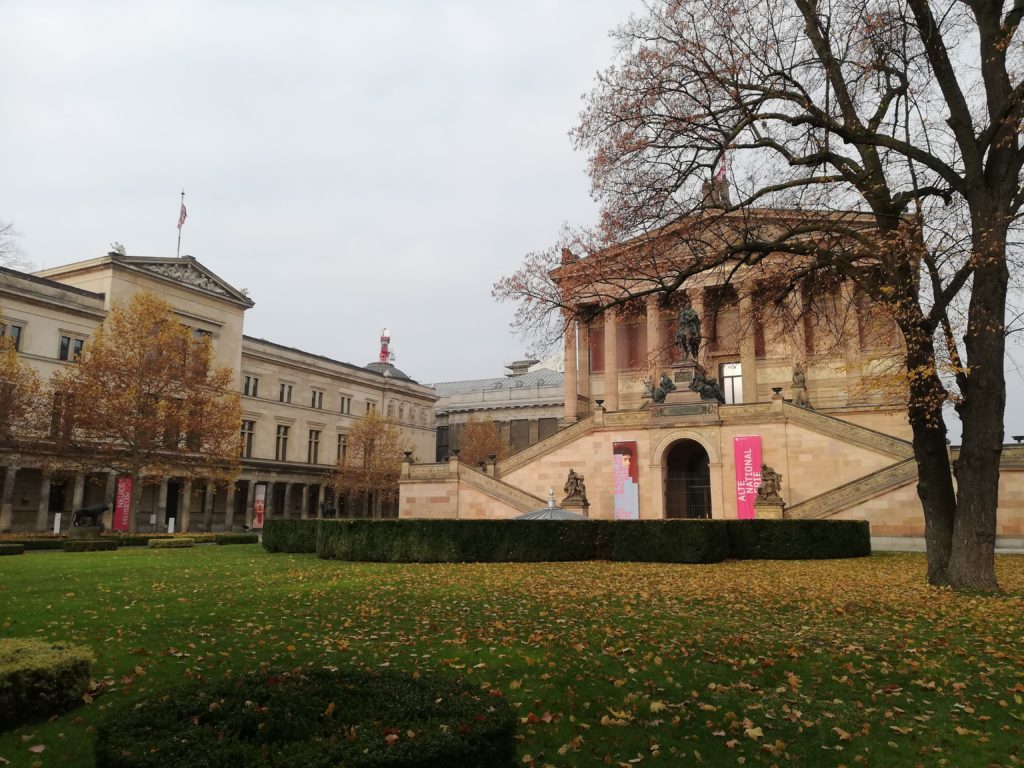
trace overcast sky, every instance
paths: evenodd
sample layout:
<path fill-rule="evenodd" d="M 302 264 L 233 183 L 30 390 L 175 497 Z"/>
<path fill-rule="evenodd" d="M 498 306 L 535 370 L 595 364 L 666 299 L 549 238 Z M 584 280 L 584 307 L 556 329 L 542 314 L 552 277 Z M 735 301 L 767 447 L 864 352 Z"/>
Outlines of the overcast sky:
<path fill-rule="evenodd" d="M 188 219 L 183 229 L 182 254 L 190 254 L 235 286 L 248 289 L 257 306 L 247 313 L 246 333 L 362 365 L 377 358 L 379 330 L 390 327 L 399 368 L 425 382 L 500 375 L 525 349 L 509 329 L 513 308 L 492 301 L 491 284 L 517 267 L 526 253 L 553 244 L 563 222 L 585 223 L 594 217 L 583 155 L 573 150 L 567 137 L 597 72 L 612 61 L 609 31 L 641 7 L 638 0 L 465 0 L 355 0 L 270 2 L 64 2 L 19 0 L 4 3 L 0 37 L 0 169 L 0 220 L 14 223 L 25 255 L 39 269 L 102 255 L 117 240 L 133 255 L 174 256 L 180 189 L 185 188 Z"/>

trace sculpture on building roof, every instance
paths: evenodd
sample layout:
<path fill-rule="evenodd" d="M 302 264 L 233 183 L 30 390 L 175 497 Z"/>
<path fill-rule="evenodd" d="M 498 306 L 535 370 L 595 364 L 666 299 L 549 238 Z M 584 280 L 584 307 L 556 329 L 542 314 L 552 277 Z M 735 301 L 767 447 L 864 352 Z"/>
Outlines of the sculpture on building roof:
<path fill-rule="evenodd" d="M 715 377 L 707 377 L 702 369 L 698 367 L 689 386 L 689 389 L 698 393 L 702 400 L 714 400 L 724 405 L 725 399 L 724 394 L 719 383 Z"/>
<path fill-rule="evenodd" d="M 644 393 L 645 397 L 650 397 L 655 403 L 663 403 L 669 393 L 677 389 L 676 385 L 668 375 L 663 372 L 658 385 L 655 387 L 651 379 L 646 379 L 644 383 Z"/>
<path fill-rule="evenodd" d="M 676 346 L 681 350 L 684 360 L 692 360 L 696 361 L 701 339 L 701 322 L 699 316 L 690 304 L 686 304 L 679 312 L 675 342 Z"/>

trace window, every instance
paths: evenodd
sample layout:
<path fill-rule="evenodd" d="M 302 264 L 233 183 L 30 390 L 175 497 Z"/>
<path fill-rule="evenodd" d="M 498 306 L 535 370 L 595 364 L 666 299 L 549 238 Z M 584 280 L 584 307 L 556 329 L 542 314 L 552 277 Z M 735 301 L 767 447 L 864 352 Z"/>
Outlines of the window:
<path fill-rule="evenodd" d="M 293 385 L 284 383 L 280 383 L 279 401 L 283 403 L 291 403 L 292 399 Z"/>
<path fill-rule="evenodd" d="M 376 402 L 372 400 L 366 400 L 366 414 L 368 415 L 376 413 L 377 407 Z"/>
<path fill-rule="evenodd" d="M 351 403 L 352 397 L 342 394 L 340 398 L 340 412 L 344 414 L 351 414 Z"/>
<path fill-rule="evenodd" d="M 23 326 L 12 324 L 0 324 L 0 338 L 7 337 L 13 340 L 13 346 L 16 351 L 20 351 L 20 341 L 23 330 Z"/>
<path fill-rule="evenodd" d="M 212 332 L 198 328 L 193 330 L 192 334 L 194 340 L 198 341 L 202 341 L 206 339 L 212 340 L 213 336 Z"/>
<path fill-rule="evenodd" d="M 742 385 L 742 371 L 740 363 L 725 363 L 720 366 L 721 380 L 721 385 L 725 399 L 725 404 L 735 404 L 743 402 Z"/>
<path fill-rule="evenodd" d="M 289 427 L 285 425 L 278 425 L 276 435 L 275 456 L 275 460 L 280 461 L 287 461 L 287 447 L 289 431 Z"/>
<path fill-rule="evenodd" d="M 77 361 L 81 355 L 84 345 L 84 339 L 72 336 L 62 335 L 60 338 L 59 355 L 59 359 L 63 361 Z"/>
<path fill-rule="evenodd" d="M 243 420 L 241 427 L 241 457 L 248 458 L 252 457 L 254 430 L 255 422 L 250 420 Z"/>
<path fill-rule="evenodd" d="M 319 445 L 320 437 L 321 433 L 320 430 L 309 430 L 309 436 L 307 458 L 307 463 L 312 464 L 318 464 Z"/>
<path fill-rule="evenodd" d="M 255 376 L 246 374 L 244 377 L 243 384 L 243 394 L 247 396 L 256 397 L 258 396 L 259 378 Z"/>
<path fill-rule="evenodd" d="M 343 465 L 347 457 L 347 436 L 343 433 L 339 433 L 337 437 L 337 460 L 339 465 Z"/>
<path fill-rule="evenodd" d="M 317 409 L 322 409 L 323 405 L 323 390 L 313 389 L 311 392 L 311 407 Z"/>

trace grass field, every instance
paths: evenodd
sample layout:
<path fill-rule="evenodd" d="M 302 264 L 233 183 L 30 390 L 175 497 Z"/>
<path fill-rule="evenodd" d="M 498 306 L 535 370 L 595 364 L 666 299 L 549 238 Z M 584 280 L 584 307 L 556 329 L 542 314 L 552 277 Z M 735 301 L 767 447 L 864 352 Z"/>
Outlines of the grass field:
<path fill-rule="evenodd" d="M 98 657 L 93 673 L 106 689 L 91 702 L 55 720 L 8 730 L 0 723 L 0 766 L 91 766 L 91 723 L 111 710 L 175 682 L 232 675 L 263 665 L 282 670 L 304 665 L 385 667 L 459 674 L 511 701 L 521 716 L 519 758 L 524 766 L 651 765 L 948 766 L 1012 766 L 1024 761 L 1024 557 L 1001 557 L 997 567 L 1004 596 L 961 596 L 923 586 L 924 559 L 917 555 L 876 555 L 869 559 L 810 562 L 731 562 L 709 566 L 604 563 L 467 565 L 375 565 L 319 561 L 312 555 L 269 555 L 256 546 L 202 547 L 186 550 L 123 549 L 113 553 L 42 552 L 0 559 L 0 636 L 37 636 L 86 643 Z"/>

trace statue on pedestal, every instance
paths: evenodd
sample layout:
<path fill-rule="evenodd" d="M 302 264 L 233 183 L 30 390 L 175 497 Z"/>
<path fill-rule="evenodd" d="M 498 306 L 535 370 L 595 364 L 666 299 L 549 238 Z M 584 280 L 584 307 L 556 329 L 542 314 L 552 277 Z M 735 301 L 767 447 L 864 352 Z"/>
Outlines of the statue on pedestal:
<path fill-rule="evenodd" d="M 676 385 L 668 375 L 663 372 L 658 385 L 655 387 L 650 379 L 645 380 L 644 385 L 644 396 L 649 397 L 656 403 L 663 403 L 670 392 L 676 390 Z"/>
<path fill-rule="evenodd" d="M 806 378 L 805 367 L 803 363 L 797 363 L 794 367 L 792 379 L 792 401 L 793 405 L 807 408 L 811 408 L 806 389 Z"/>
<path fill-rule="evenodd" d="M 757 491 L 757 501 L 782 503 L 782 499 L 780 494 L 782 486 L 782 476 L 766 464 L 762 464 L 761 469 L 761 484 Z"/>
<path fill-rule="evenodd" d="M 586 496 L 586 489 L 583 475 L 575 472 L 571 467 L 564 488 L 565 496 L 560 505 L 563 508 L 577 507 L 578 508 L 589 508 L 589 502 Z"/>
<path fill-rule="evenodd" d="M 688 304 L 681 309 L 678 317 L 675 344 L 681 350 L 684 360 L 697 360 L 701 338 L 701 322 L 697 312 Z"/>

